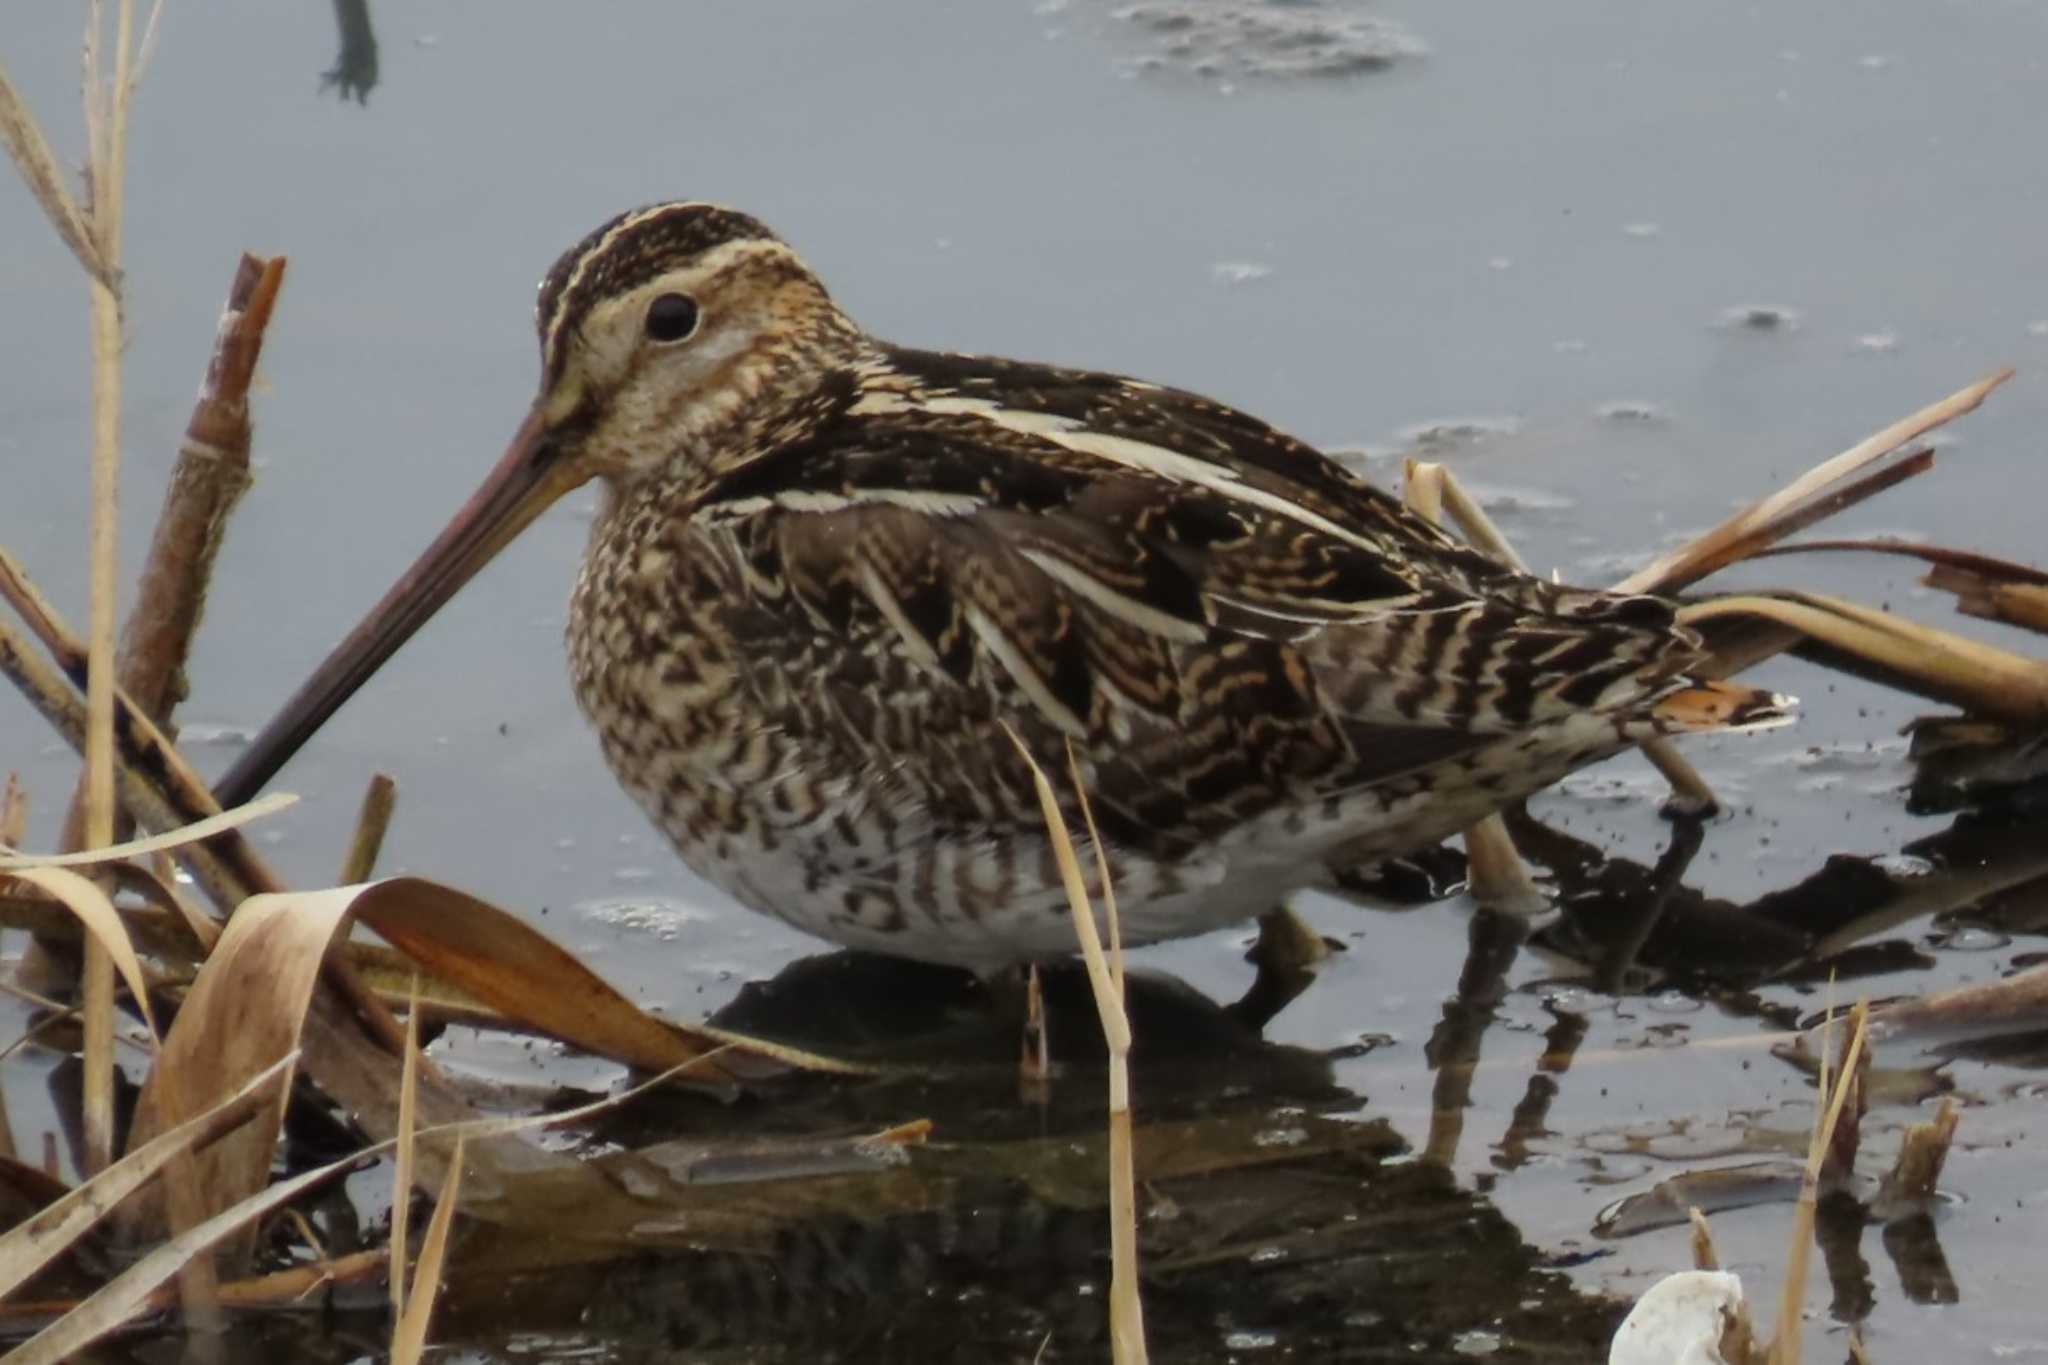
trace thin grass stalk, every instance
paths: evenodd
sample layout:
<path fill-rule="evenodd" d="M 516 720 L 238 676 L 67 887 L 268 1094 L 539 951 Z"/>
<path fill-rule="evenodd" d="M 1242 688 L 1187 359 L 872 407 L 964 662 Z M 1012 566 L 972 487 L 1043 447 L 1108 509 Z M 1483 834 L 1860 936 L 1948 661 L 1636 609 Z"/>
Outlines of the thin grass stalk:
<path fill-rule="evenodd" d="M 404 1322 L 409 1235 L 409 1214 L 415 1175 L 415 1149 L 419 1063 L 420 980 L 417 973 L 412 975 L 399 1099 L 390 1224 L 390 1257 L 388 1283 L 393 1323 Z"/>
<path fill-rule="evenodd" d="M 436 1202 L 422 1245 L 415 1279 L 404 1314 L 394 1321 L 390 1357 L 392 1365 L 419 1365 L 426 1349 L 428 1330 L 450 1239 L 453 1216 L 458 1205 L 464 1154 L 464 1140 L 458 1137 L 449 1163 L 447 1176 Z"/>
<path fill-rule="evenodd" d="M 1804 1169 L 1785 1275 L 1781 1288 L 1778 1319 L 1765 1358 L 1769 1365 L 1800 1365 L 1802 1309 L 1813 1241 L 1813 1230 L 1821 1172 L 1848 1098 L 1856 1089 L 1859 1060 L 1867 1042 L 1868 1006 L 1860 1000 L 1853 1013 L 1850 1035 L 1840 1063 L 1831 1070 L 1827 1050 L 1821 1050 L 1819 1093 L 1824 1105 L 1819 1110 Z"/>
<path fill-rule="evenodd" d="M 1148 1358 L 1137 1272 L 1134 1161 L 1130 1131 L 1128 1064 L 1131 1036 L 1116 973 L 1108 964 L 1072 839 L 1051 784 L 1020 738 L 1007 724 L 1004 728 L 1030 770 L 1083 953 L 1108 1051 L 1109 1098 L 1110 1212 L 1112 1263 L 1110 1306 L 1112 1358 L 1118 1365 L 1144 1365 Z M 1086 815 L 1085 788 L 1079 784 L 1076 764 L 1077 796 Z M 1106 871 L 1098 843 L 1098 865 Z"/>

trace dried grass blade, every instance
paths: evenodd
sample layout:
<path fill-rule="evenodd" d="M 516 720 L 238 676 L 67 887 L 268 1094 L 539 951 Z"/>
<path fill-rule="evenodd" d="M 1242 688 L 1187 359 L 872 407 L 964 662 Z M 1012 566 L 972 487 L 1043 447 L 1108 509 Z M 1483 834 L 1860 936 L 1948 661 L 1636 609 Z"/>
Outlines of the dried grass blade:
<path fill-rule="evenodd" d="M 1798 1365 L 1803 1305 L 1821 1170 L 1846 1104 L 1857 1087 L 1858 1063 L 1867 1042 L 1868 1007 L 1860 1001 L 1852 1014 L 1852 1026 L 1844 1056 L 1832 1072 L 1823 1052 L 1820 1092 L 1826 1103 L 1817 1111 L 1817 1120 L 1810 1142 L 1795 1219 L 1795 1228 L 1781 1291 L 1778 1318 L 1765 1358 L 1773 1365 Z"/>
<path fill-rule="evenodd" d="M 1137 1271 L 1134 1158 L 1127 1063 L 1132 1038 L 1121 991 L 1120 930 L 1116 924 L 1106 862 L 1089 807 L 1077 758 L 1070 744 L 1068 755 L 1077 798 L 1096 845 L 1105 898 L 1105 912 L 1119 959 L 1113 970 L 1106 962 L 1092 907 L 1068 828 L 1049 781 L 1018 735 L 1004 727 L 1031 772 L 1083 952 L 1108 1049 L 1108 1143 L 1112 1280 L 1109 1304 L 1112 1358 L 1118 1365 L 1144 1365 L 1148 1357 Z"/>
<path fill-rule="evenodd" d="M 22 179 L 44 211 L 56 232 L 91 277 L 104 283 L 111 283 L 111 271 L 102 259 L 76 199 L 66 187 L 63 174 L 40 125 L 5 72 L 0 67 L 0 136 Z"/>
<path fill-rule="evenodd" d="M 448 1170 L 448 1175 L 437 1201 L 421 1249 L 410 1299 L 395 1325 L 390 1354 L 391 1365 L 419 1365 L 426 1346 L 428 1326 L 441 1278 L 454 1213 L 458 1202 L 465 1143 L 458 1137 Z"/>
<path fill-rule="evenodd" d="M 1127 1023 L 1116 1001 L 1115 982 L 1109 968 L 1071 836 L 1051 784 L 1018 735 L 1005 724 L 1005 731 L 1030 769 L 1070 907 L 1105 1037 L 1112 1052 L 1128 1051 L 1130 1040 Z"/>
<path fill-rule="evenodd" d="M 99 944 L 130 991 L 154 1039 L 159 1036 L 149 999 L 147 978 L 121 916 L 103 890 L 81 874 L 63 868 L 36 866 L 12 869 L 11 876 L 39 887 L 70 910 L 86 928 L 91 940 Z"/>
<path fill-rule="evenodd" d="M 241 827 L 296 804 L 299 798 L 292 793 L 270 793 L 243 805 L 154 835 L 103 847 L 68 853 L 33 855 L 10 851 L 0 853 L 0 872 L 16 872 L 22 869 L 41 867 L 69 868 L 134 858 L 177 849 Z"/>
<path fill-rule="evenodd" d="M 2010 368 L 1997 372 L 1881 430 L 1816 467 L 1780 491 L 1746 507 L 1692 543 L 1653 562 L 1616 585 L 1616 591 L 1671 590 L 1729 563 L 1728 550 L 1740 542 L 1759 543 L 1758 536 L 1767 528 L 1796 513 L 1800 505 L 1817 496 L 1837 482 L 1913 440 L 1975 409 L 1993 389 L 2013 376 Z M 1787 524 L 1779 536 L 1795 529 Z"/>
<path fill-rule="evenodd" d="M 452 888 L 419 878 L 392 878 L 360 887 L 300 895 L 295 901 L 340 898 L 362 922 L 433 975 L 506 1015 L 591 1052 L 649 1070 L 665 1069 L 698 1057 L 727 1040 L 656 1018 L 631 1003 L 573 956 L 515 916 Z M 707 1083 L 732 1082 L 737 1074 L 721 1065 L 707 1065 L 696 1074 Z M 778 1061 L 805 1054 L 781 1052 Z"/>
<path fill-rule="evenodd" d="M 270 1186 L 164 1242 L 73 1310 L 5 1357 L 9 1365 L 63 1365 L 91 1343 L 113 1331 L 151 1304 L 154 1292 L 177 1275 L 186 1264 L 275 1209 L 293 1201 L 309 1189 L 341 1175 L 363 1161 L 379 1155 L 391 1145 L 388 1140 L 337 1161 Z"/>
<path fill-rule="evenodd" d="M 394 1323 L 404 1319 L 409 1233 L 409 1215 L 415 1176 L 415 1139 L 417 1123 L 417 1090 L 420 1055 L 419 1040 L 420 997 L 419 974 L 413 974 L 405 1036 L 405 1048 L 401 1075 L 390 1222 L 390 1265 L 388 1284 Z"/>
<path fill-rule="evenodd" d="M 208 1143 L 250 1119 L 266 1101 L 265 1091 L 281 1080 L 293 1058 L 287 1057 L 251 1078 L 240 1089 L 205 1112 L 151 1140 L 0 1237 L 0 1300 L 6 1297 L 72 1245 L 81 1235 L 180 1155 Z"/>
<path fill-rule="evenodd" d="M 1994 556 L 1944 547 L 1890 539 L 1836 538 L 1777 546 L 1760 553 L 1758 557 L 1777 557 L 1813 552 L 1860 552 L 1916 558 L 1935 566 L 1959 569 L 1971 574 L 2004 582 L 2048 585 L 2048 572 Z"/>

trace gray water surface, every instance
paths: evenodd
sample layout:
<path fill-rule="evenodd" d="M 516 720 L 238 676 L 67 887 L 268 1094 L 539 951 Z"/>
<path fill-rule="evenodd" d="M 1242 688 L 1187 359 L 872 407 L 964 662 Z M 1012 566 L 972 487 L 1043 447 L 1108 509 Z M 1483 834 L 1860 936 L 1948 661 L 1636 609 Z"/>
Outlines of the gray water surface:
<path fill-rule="evenodd" d="M 291 257 L 257 396 L 258 479 L 231 529 L 192 670 L 194 753 L 218 767 L 423 545 L 491 463 L 532 396 L 532 289 L 557 252 L 618 209 L 663 198 L 715 198 L 761 215 L 807 256 L 852 314 L 891 339 L 1118 370 L 1212 393 L 1325 445 L 1387 457 L 1440 428 L 1439 450 L 1492 497 L 1531 564 L 1597 583 L 1896 417 L 2009 362 L 2022 374 L 1945 442 L 1940 469 L 1831 528 L 1921 535 L 2025 559 L 2039 553 L 2048 404 L 2048 185 L 2039 169 L 2048 9 L 2018 0 L 1727 6 L 1262 3 L 879 3 L 378 5 L 380 80 L 361 106 L 318 91 L 336 41 L 327 5 L 173 5 L 138 107 L 131 158 L 124 560 L 139 557 L 239 249 Z M 684 871 L 613 785 L 568 695 L 560 647 L 566 595 L 592 502 L 581 494 L 551 513 L 346 708 L 276 785 L 306 799 L 258 835 L 294 879 L 331 880 L 369 774 L 393 772 L 402 795 L 383 870 L 416 870 L 530 913 L 640 999 L 693 1015 L 814 944 L 735 909 Z M 1735 803 L 1697 871 L 1705 889 L 1741 899 L 1797 878 L 1831 852 L 1882 854 L 1932 825 L 1902 813 L 1904 700 L 1784 662 L 1757 679 L 1808 697 L 1799 729 L 1694 747 Z M 23 190 L 0 184 L 0 538 L 79 622 L 85 605 L 87 353 L 81 278 Z M 2042 1181 L 2000 1143 L 2029 1141 L 2039 1097 L 1971 1111 L 1948 1183 L 1971 1198 L 1946 1224 L 1961 1308 L 1907 1304 L 1881 1285 L 1872 1330 L 1879 1360 L 2048 1352 L 2048 1328 L 2015 1265 Z M 1354 947 L 1273 1029 L 1281 1040 L 1323 1047 L 1375 1032 L 1397 1039 L 1344 1077 L 1419 1143 L 1429 1084 L 1421 1049 L 1464 954 L 1464 917 L 1444 906 L 1395 920 L 1318 902 L 1310 915 Z M 1684 1084 L 1641 1064 L 1571 1083 L 1539 1156 L 1493 1192 L 1539 1246 L 1578 1242 L 1618 1168 L 1587 1159 L 1589 1134 L 1675 1112 L 1754 1110 L 1797 1128 L 1807 1092 L 1796 1076 L 1704 1053 Z M 0 59 L 73 150 L 78 13 L 67 5 L 12 5 L 0 19 Z M 0 697 L 0 766 L 19 769 L 36 799 L 32 845 L 51 841 L 74 764 L 12 695 Z M 1768 571 L 1982 634 L 1890 563 L 1830 557 Z M 1555 799 L 1578 832 L 1654 853 L 1654 795 L 1607 801 L 1600 774 Z M 1629 1290 L 1686 1259 L 1677 1234 L 1640 1239 L 1579 1273 L 1588 1285 Z M 1241 933 L 1147 955 L 1225 998 L 1242 987 Z M 1525 958 L 1503 1015 L 1513 1045 L 1537 1050 L 1544 964 Z M 1655 1035 L 1639 1000 L 1599 1000 L 1592 1047 L 1638 1049 Z M 1724 1217 L 1739 1269 L 1763 1268 L 1784 1240 L 1780 1215 Z M 1504 1080 L 1478 1088 L 1471 1129 L 1495 1132 L 1528 1072 L 1496 1034 Z M 1998 971 L 2009 954 L 1985 954 L 1892 983 L 1914 991 Z M 1710 1010 L 1680 1021 L 1690 1041 L 1755 1032 Z M 1455 1161 L 1468 1181 L 1498 1174 L 1476 1139 Z M 1994 1101 L 2015 1078 L 1992 1067 L 1967 1082 Z"/>

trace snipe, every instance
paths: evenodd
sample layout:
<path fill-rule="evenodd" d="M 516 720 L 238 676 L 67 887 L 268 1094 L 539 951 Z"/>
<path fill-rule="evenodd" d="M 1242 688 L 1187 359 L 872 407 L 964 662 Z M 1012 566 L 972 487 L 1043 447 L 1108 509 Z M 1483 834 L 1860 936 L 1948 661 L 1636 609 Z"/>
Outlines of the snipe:
<path fill-rule="evenodd" d="M 1665 599 L 1569 589 L 1511 571 L 1454 541 L 1327 457 L 1255 419 L 1198 395 L 1117 376 L 891 346 L 858 328 L 791 249 L 752 217 L 708 204 L 673 202 L 615 217 L 560 258 L 540 289 L 541 393 L 499 464 L 452 523 L 253 744 L 220 787 L 224 801 L 245 800 L 361 681 L 548 504 L 592 478 L 606 491 L 573 594 L 568 639 L 574 688 L 615 773 L 693 868 L 752 908 L 850 946 L 983 968 L 1069 952 L 1073 935 L 1032 787 L 1006 724 L 1057 774 L 1072 743 L 1103 835 L 1130 942 L 1191 934 L 1262 912 L 1287 892 L 1435 841 L 1579 766 L 1653 733 L 1734 727 L 1777 718 L 1779 698 L 1686 676 L 1699 648 Z"/>

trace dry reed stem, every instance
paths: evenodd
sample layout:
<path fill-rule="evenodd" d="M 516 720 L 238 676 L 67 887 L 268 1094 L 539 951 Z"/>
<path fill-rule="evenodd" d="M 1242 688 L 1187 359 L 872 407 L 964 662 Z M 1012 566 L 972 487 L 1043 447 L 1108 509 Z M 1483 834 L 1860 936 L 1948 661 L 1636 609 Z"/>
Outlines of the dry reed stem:
<path fill-rule="evenodd" d="M 162 1171 L 174 1155 L 207 1145 L 248 1121 L 275 1098 L 270 1094 L 287 1070 L 290 1057 L 254 1076 L 233 1095 L 129 1153 L 107 1169 L 10 1230 L 0 1240 L 0 1300 L 4 1298 L 72 1246 L 84 1234 Z"/>
<path fill-rule="evenodd" d="M 1835 1075 L 1831 1078 L 1827 1051 L 1822 1052 L 1816 1123 L 1805 1164 L 1780 1299 L 1778 1319 L 1765 1358 L 1769 1365 L 1800 1365 L 1802 1308 L 1813 1240 L 1814 1221 L 1822 1168 L 1834 1139 L 1835 1130 L 1856 1083 L 1859 1061 L 1866 1046 L 1869 1010 L 1860 1000 L 1854 1009 L 1847 1046 Z"/>
<path fill-rule="evenodd" d="M 1933 1120 L 1910 1126 L 1905 1130 L 1899 1152 L 1891 1170 L 1884 1176 L 1878 1196 L 1872 1201 L 1872 1211 L 1878 1218 L 1893 1219 L 1926 1210 L 1936 1195 L 1939 1180 L 1959 1122 L 1959 1114 L 1953 1096 L 1945 1096 Z"/>
<path fill-rule="evenodd" d="M 0 136 L 21 178 L 36 199 L 59 236 L 91 278 L 111 285 L 115 277 L 101 257 L 85 219 L 39 124 L 4 71 L 0 67 Z"/>
<path fill-rule="evenodd" d="M 30 867 L 15 869 L 12 875 L 18 880 L 36 886 L 68 908 L 87 929 L 86 942 L 96 947 L 107 963 L 110 975 L 117 970 L 125 981 L 154 1040 L 160 1036 L 149 1001 L 147 979 L 121 917 L 104 890 L 92 880 L 66 868 Z"/>
<path fill-rule="evenodd" d="M 130 80 L 133 0 L 117 0 L 114 68 L 111 89 L 91 79 L 85 93 L 89 127 L 95 132 L 89 156 L 92 190 L 88 219 L 105 273 L 90 276 L 92 355 L 92 500 L 89 537 L 90 581 L 83 835 L 88 848 L 114 843 L 116 813 L 113 758 L 114 676 L 121 392 L 122 304 L 119 293 L 127 118 L 133 86 Z M 95 942 L 87 942 L 80 987 L 85 1029 L 82 1117 L 87 1171 L 96 1172 L 111 1162 L 114 1143 L 113 1092 L 113 964 Z M 98 0 L 89 9 L 86 48 L 90 65 L 102 27 Z"/>
<path fill-rule="evenodd" d="M 188 692 L 184 666 L 204 605 L 214 563 L 230 513 L 249 486 L 250 430 L 248 393 L 285 267 L 282 257 L 264 261 L 244 253 L 240 260 L 217 331 L 214 347 L 169 480 L 148 553 L 138 574 L 136 598 L 121 635 L 115 673 L 118 687 L 171 737 L 177 735 L 171 717 Z M 63 847 L 82 847 L 83 787 L 68 812 Z"/>
<path fill-rule="evenodd" d="M 297 803 L 297 796 L 289 793 L 274 793 L 250 803 L 147 837 L 87 850 L 54 854 L 27 854 L 0 842 L 0 873 L 34 867 L 84 867 L 127 860 L 156 853 L 173 851 L 246 825 Z"/>
<path fill-rule="evenodd" d="M 345 1174 L 363 1162 L 382 1155 L 392 1144 L 388 1139 L 329 1164 L 272 1185 L 156 1247 L 77 1306 L 73 1311 L 18 1347 L 7 1358 L 9 1365 L 64 1365 L 94 1341 L 114 1331 L 150 1305 L 157 1290 L 214 1245 L 321 1184 Z"/>
<path fill-rule="evenodd" d="M 1783 489 L 1741 510 L 1692 543 L 1662 557 L 1616 584 L 1615 592 L 1673 591 L 1742 557 L 1737 548 L 1752 543 L 1759 531 L 1796 513 L 1801 504 L 1824 493 L 1832 485 L 1917 438 L 1975 409 L 1992 390 L 2013 376 L 2010 368 L 1997 372 L 1886 427 L 1811 470 Z"/>
<path fill-rule="evenodd" d="M 354 1284 L 383 1273 L 387 1251 L 378 1247 L 246 1279 L 224 1282 L 220 1287 L 220 1305 L 228 1310 L 278 1308 L 297 1306 L 314 1293 L 333 1286 Z M 0 1323 L 12 1320 L 32 1321 L 57 1316 L 78 1308 L 82 1299 L 18 1301 L 0 1304 Z M 159 1289 L 146 1297 L 137 1312 L 143 1314 L 166 1312 L 177 1305 L 175 1292 Z"/>
<path fill-rule="evenodd" d="M 405 1311 L 406 1273 L 409 1250 L 409 1215 L 415 1177 L 415 1142 L 417 1123 L 417 1092 L 420 1056 L 419 1039 L 420 1001 L 419 976 L 415 973 L 412 980 L 405 1038 L 406 1049 L 402 1066 L 390 1217 L 390 1262 L 388 1285 L 393 1323 L 403 1322 Z"/>
<path fill-rule="evenodd" d="M 1682 610 L 1681 619 L 1689 624 L 1724 617 L 1762 618 L 1797 631 L 1815 642 L 1882 671 L 1889 685 L 1958 706 L 1973 713 L 2029 726 L 2048 720 L 2048 668 L 2039 661 L 1843 599 L 1807 592 L 1782 591 L 1772 594 L 1739 594 L 1691 604 Z"/>
<path fill-rule="evenodd" d="M 1145 1365 L 1148 1356 L 1137 1268 L 1134 1157 L 1131 1129 L 1128 1065 L 1131 1037 L 1121 991 L 1122 963 L 1112 968 L 1105 955 L 1089 895 L 1068 828 L 1052 786 L 1021 738 L 1005 724 L 1005 731 L 1030 770 L 1081 947 L 1108 1052 L 1108 1126 L 1112 1276 L 1109 1311 L 1112 1358 L 1116 1365 Z M 1097 837 L 1096 848 L 1111 936 L 1120 943 L 1107 876 L 1106 855 Z M 1076 756 L 1070 745 L 1068 752 L 1077 798 L 1093 829 Z"/>
<path fill-rule="evenodd" d="M 1094 849 L 1108 933 L 1110 976 L 1113 1001 L 1098 1000 L 1099 1009 L 1113 1003 L 1118 1018 L 1124 1021 L 1125 1047 L 1109 1054 L 1110 1104 L 1108 1115 L 1108 1145 L 1113 1273 L 1110 1300 L 1113 1359 L 1133 1365 L 1145 1365 L 1148 1355 L 1137 1259 L 1134 1140 L 1129 1095 L 1128 1066 L 1129 1025 L 1125 1007 L 1125 967 L 1118 912 L 1106 848 L 1089 802 L 1077 752 L 1070 739 L 1066 744 L 1070 777 Z"/>
<path fill-rule="evenodd" d="M 442 1274 L 454 1214 L 458 1204 L 465 1144 L 459 1136 L 448 1165 L 448 1174 L 435 1205 L 421 1249 L 416 1275 L 404 1312 L 394 1323 L 390 1355 L 391 1365 L 419 1365 L 425 1351 L 429 1324 Z"/>
<path fill-rule="evenodd" d="M 371 877 L 394 811 L 396 790 L 395 782 L 388 774 L 378 773 L 373 776 L 366 789 L 355 829 L 337 880 L 337 885 L 348 885 L 368 881 Z"/>
<path fill-rule="evenodd" d="M 116 688 L 124 804 L 146 826 L 160 832 L 222 813 L 210 789 L 151 718 Z M 251 894 L 284 891 L 284 884 L 237 831 L 230 829 L 210 843 L 185 845 L 181 857 L 223 912 L 230 912 Z M 83 652 L 74 634 L 9 553 L 0 548 L 0 598 L 9 601 L 74 680 Z M 19 648 L 11 631 L 0 625 L 0 668 L 24 690 L 30 700 L 74 747 L 82 747 L 84 716 L 71 691 L 55 681 Z M 332 964 L 331 981 L 371 1037 L 395 1060 L 402 1045 L 402 1032 L 380 1000 L 357 980 L 344 961 Z M 348 1100 L 359 1116 L 388 1107 L 388 1088 L 382 1106 L 361 1095 Z M 329 1053 L 315 1042 L 308 1042 L 309 1067 L 325 1068 Z"/>
<path fill-rule="evenodd" d="M 1688 1220 L 1691 1231 L 1691 1249 L 1695 1270 L 1712 1272 L 1720 1270 L 1720 1262 L 1709 1224 L 1703 1212 L 1696 1206 L 1688 1209 Z"/>

